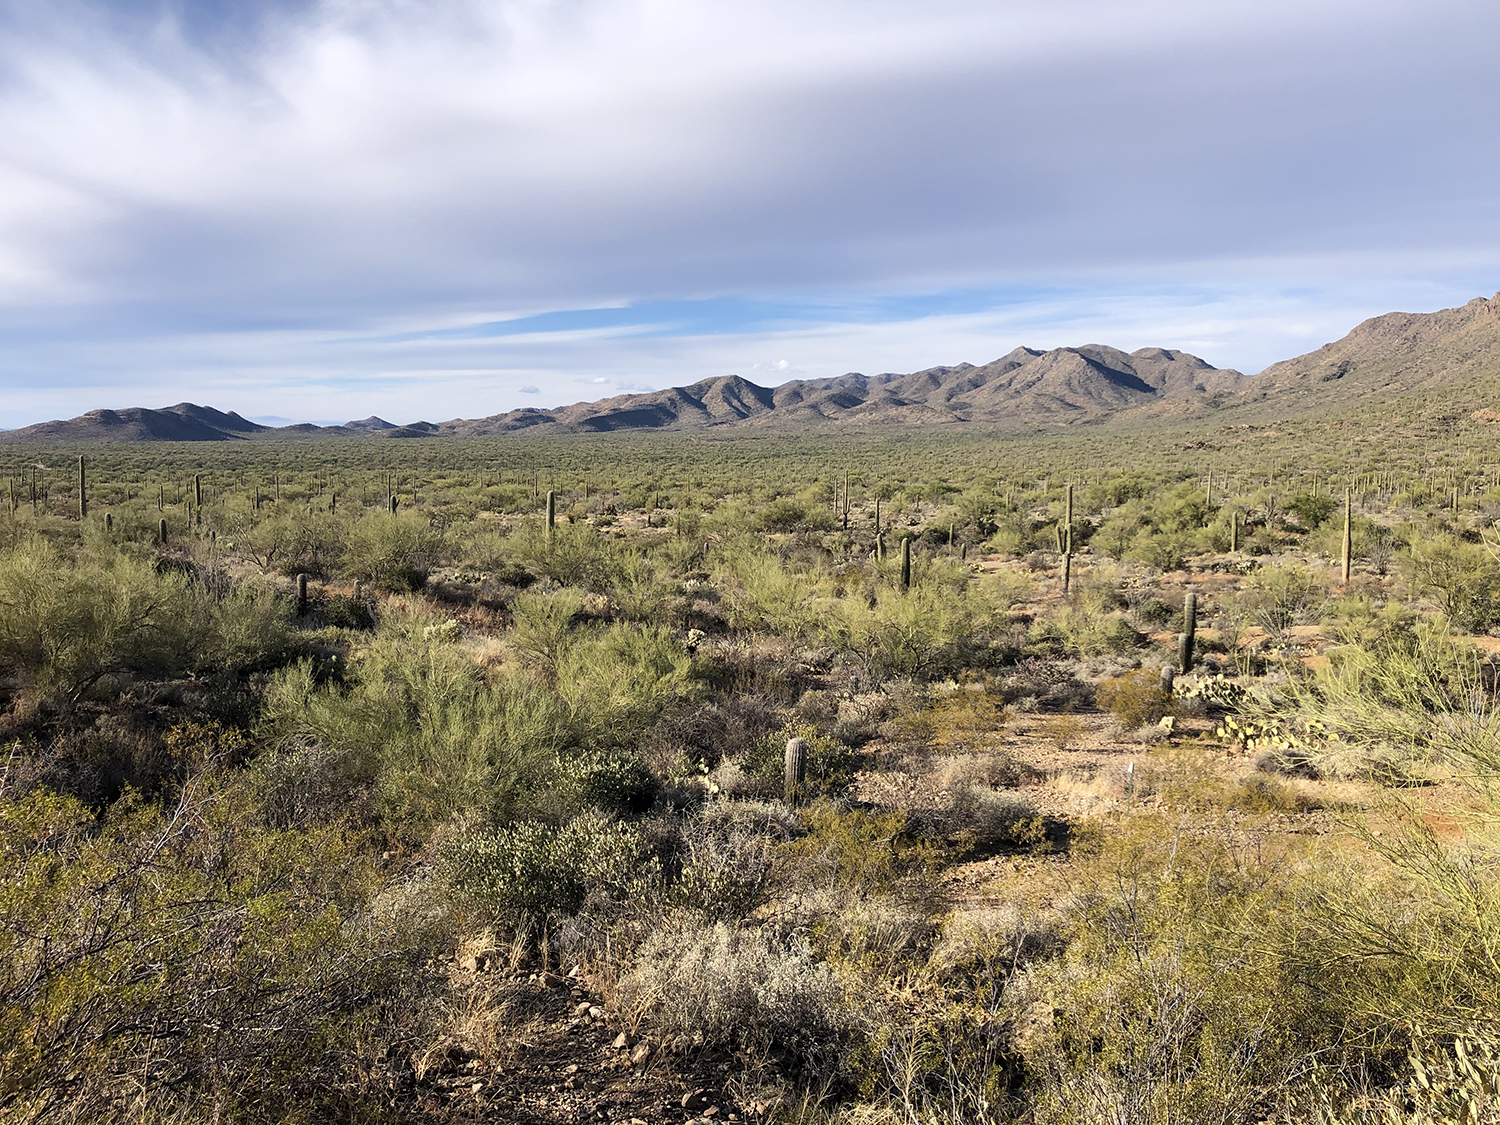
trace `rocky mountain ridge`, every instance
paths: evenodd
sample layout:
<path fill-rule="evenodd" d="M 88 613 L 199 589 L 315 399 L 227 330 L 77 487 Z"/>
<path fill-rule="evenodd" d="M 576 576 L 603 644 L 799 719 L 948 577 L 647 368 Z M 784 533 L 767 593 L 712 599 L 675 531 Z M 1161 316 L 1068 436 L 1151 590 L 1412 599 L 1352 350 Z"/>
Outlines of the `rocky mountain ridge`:
<path fill-rule="evenodd" d="M 0 444 L 129 441 L 209 441 L 272 438 L 375 436 L 385 438 L 494 435 L 524 431 L 553 433 L 710 428 L 731 425 L 774 426 L 982 423 L 996 425 L 1097 420 L 1152 403 L 1231 393 L 1243 376 L 1232 370 L 1218 370 L 1190 353 L 1145 347 L 1129 354 L 1100 344 L 1043 351 L 1021 347 L 988 364 L 935 367 L 909 374 L 849 374 L 829 379 L 797 380 L 769 389 L 733 374 L 661 391 L 629 394 L 550 409 L 524 408 L 482 418 L 396 425 L 375 417 L 333 426 L 302 424 L 272 428 L 189 402 L 158 409 L 95 410 L 73 419 L 47 422 L 0 434 Z"/>
<path fill-rule="evenodd" d="M 980 424 L 996 428 L 1030 428 L 1220 410 L 1248 414 L 1272 408 L 1279 416 L 1370 401 L 1451 399 L 1464 409 L 1489 408 L 1500 395 L 1500 299 L 1500 294 L 1429 314 L 1391 313 L 1365 321 L 1341 339 L 1250 376 L 1212 366 L 1188 352 L 1146 347 L 1129 353 L 1101 345 L 1039 350 L 1021 347 L 985 365 L 939 366 L 908 374 L 847 375 L 764 387 L 732 374 L 660 391 L 628 394 L 549 409 L 525 408 L 480 418 L 396 425 L 374 416 L 336 426 L 262 426 L 240 416 L 186 403 L 160 409 L 97 410 L 0 434 L 0 444 L 80 444 L 115 441 L 210 441 L 337 437 L 396 438 L 643 431 L 703 431 L 731 427 L 807 429 L 856 426 Z"/>

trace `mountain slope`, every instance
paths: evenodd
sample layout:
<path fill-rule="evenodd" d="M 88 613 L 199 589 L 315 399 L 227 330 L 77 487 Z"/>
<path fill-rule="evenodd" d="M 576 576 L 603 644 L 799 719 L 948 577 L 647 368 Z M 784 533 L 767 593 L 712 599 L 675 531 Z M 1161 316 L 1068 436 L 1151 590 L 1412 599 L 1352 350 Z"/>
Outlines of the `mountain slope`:
<path fill-rule="evenodd" d="M 0 445 L 34 442 L 194 441 L 361 436 L 389 438 L 490 435 L 527 431 L 558 433 L 634 430 L 696 430 L 729 426 L 806 428 L 833 425 L 921 425 L 977 422 L 1002 427 L 1099 420 L 1137 409 L 1231 393 L 1243 378 L 1238 372 L 1216 369 L 1188 353 L 1149 347 L 1129 354 L 1100 344 L 1046 351 L 1018 348 L 989 364 L 936 367 L 908 374 L 849 375 L 762 387 L 733 374 L 662 391 L 623 395 L 546 410 L 526 408 L 484 418 L 397 426 L 375 417 L 331 427 L 302 424 L 277 428 L 263 427 L 233 414 L 185 403 L 157 410 L 94 411 L 76 418 L 0 433 Z"/>
<path fill-rule="evenodd" d="M 1423 314 L 1394 312 L 1366 320 L 1340 339 L 1307 354 L 1272 365 L 1244 382 L 1243 396 L 1247 402 L 1264 402 L 1283 415 L 1319 407 L 1353 406 L 1366 401 L 1390 401 L 1419 398 L 1428 403 L 1450 401 L 1471 408 L 1491 405 L 1500 391 L 1500 293 L 1491 299 L 1477 298 L 1460 307 Z"/>
<path fill-rule="evenodd" d="M 913 373 L 870 376 L 854 373 L 829 379 L 793 381 L 768 390 L 737 376 L 724 376 L 665 391 L 626 395 L 548 410 L 529 408 L 490 417 L 442 423 L 438 432 L 468 435 L 495 434 L 535 429 L 545 432 L 594 432 L 627 429 L 687 429 L 730 425 L 795 426 L 979 422 L 1001 426 L 1063 420 L 1097 420 L 1146 405 L 1232 392 L 1243 377 L 1236 371 L 1216 369 L 1190 354 L 1151 347 L 1130 353 L 1099 345 L 1041 351 L 1019 348 L 990 364 L 932 368 Z"/>

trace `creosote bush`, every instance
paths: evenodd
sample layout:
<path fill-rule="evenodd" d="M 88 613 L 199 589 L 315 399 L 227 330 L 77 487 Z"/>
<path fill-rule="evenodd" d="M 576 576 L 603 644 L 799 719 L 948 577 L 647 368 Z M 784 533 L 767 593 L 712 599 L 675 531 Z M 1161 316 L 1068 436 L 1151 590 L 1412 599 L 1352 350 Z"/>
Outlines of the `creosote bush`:
<path fill-rule="evenodd" d="M 1095 696 L 1099 706 L 1109 711 L 1115 716 L 1122 728 L 1129 730 L 1155 723 L 1173 711 L 1174 701 L 1161 689 L 1160 674 L 1147 666 L 1101 682 L 1095 689 Z"/>

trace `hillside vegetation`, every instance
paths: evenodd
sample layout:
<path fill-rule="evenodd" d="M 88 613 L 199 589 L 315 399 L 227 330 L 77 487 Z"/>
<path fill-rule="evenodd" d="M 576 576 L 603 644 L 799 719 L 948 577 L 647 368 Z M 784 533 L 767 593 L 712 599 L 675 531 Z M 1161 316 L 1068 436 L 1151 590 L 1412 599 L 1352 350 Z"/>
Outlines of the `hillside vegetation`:
<path fill-rule="evenodd" d="M 847 437 L 468 439 L 447 444 L 191 445 L 33 450 L 9 472 L 0 535 L 0 1122 L 693 1121 L 904 1123 L 1496 1121 L 1500 1107 L 1500 875 L 1495 867 L 1500 471 L 1480 419 L 1454 426 L 1440 446 L 1410 417 L 1378 434 L 1329 423 L 1101 439 L 928 435 L 897 442 Z"/>

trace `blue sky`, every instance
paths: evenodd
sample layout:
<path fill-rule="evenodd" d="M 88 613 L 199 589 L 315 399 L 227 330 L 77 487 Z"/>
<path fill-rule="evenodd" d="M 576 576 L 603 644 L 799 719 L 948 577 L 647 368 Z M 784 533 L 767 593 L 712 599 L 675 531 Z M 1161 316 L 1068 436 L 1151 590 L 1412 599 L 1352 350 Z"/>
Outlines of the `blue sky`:
<path fill-rule="evenodd" d="M 736 373 L 760 382 L 990 360 L 1019 344 L 1179 347 L 1248 372 L 1335 338 L 1370 314 L 1443 307 L 1500 290 L 1499 4 L 1461 0 L 1216 0 L 927 0 L 759 0 L 751 6 L 669 0 L 362 0 L 197 3 L 0 2 L 0 427 L 106 406 L 159 405 L 189 399 L 252 415 L 305 419 L 470 417 Z"/>

